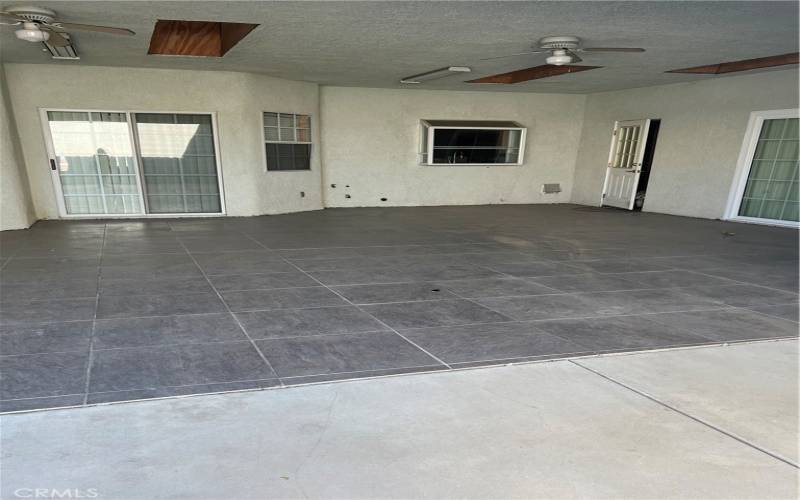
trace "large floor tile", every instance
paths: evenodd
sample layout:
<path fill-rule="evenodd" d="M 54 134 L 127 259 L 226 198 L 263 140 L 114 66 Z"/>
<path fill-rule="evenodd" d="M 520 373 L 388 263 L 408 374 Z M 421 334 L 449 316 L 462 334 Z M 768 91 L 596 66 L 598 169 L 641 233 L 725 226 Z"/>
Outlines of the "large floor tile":
<path fill-rule="evenodd" d="M 216 314 L 205 314 L 100 320 L 95 321 L 94 348 L 99 349 L 161 345 L 232 341 L 245 341 L 246 337 L 230 313 L 218 313 Z"/>
<path fill-rule="evenodd" d="M 14 326 L 6 326 L 0 327 L 0 355 L 11 355 L 53 353 L 72 351 L 86 352 L 89 348 L 89 344 L 92 332 L 92 321 L 78 321 L 66 323 L 49 323 L 36 325 Z"/>
<path fill-rule="evenodd" d="M 81 352 L 74 352 L 9 356 L 0 356 L 0 399 L 12 399 L 57 396 L 84 393 L 89 353 L 87 349 Z"/>
<path fill-rule="evenodd" d="M 234 342 L 101 350 L 95 351 L 92 365 L 89 392 L 98 392 L 157 388 L 167 386 L 178 386 L 269 379 L 275 376 L 250 342 Z"/>
<path fill-rule="evenodd" d="M 716 341 L 733 341 L 794 336 L 798 336 L 798 325 L 793 322 L 739 309 L 721 310 L 658 314 L 647 316 L 655 321 L 674 328 L 683 329 L 697 335 Z"/>
<path fill-rule="evenodd" d="M 410 367 L 435 366 L 440 364 L 395 333 L 369 333 L 365 334 L 331 335 L 285 339 L 261 340 L 256 342 L 281 378 L 335 373 L 368 371 Z"/>
<path fill-rule="evenodd" d="M 245 311 L 280 309 L 293 308 L 305 308 L 329 306 L 340 306 L 347 305 L 346 301 L 333 292 L 324 287 L 310 287 L 306 288 L 297 288 L 266 290 L 238 291 L 224 292 L 221 295 L 232 311 L 238 312 Z"/>
<path fill-rule="evenodd" d="M 237 317 L 251 338 L 258 339 L 348 333 L 380 331 L 390 330 L 378 320 L 354 307 L 348 306 L 301 309 L 290 309 L 236 313 Z"/>
<path fill-rule="evenodd" d="M 696 272 L 681 270 L 670 270 L 666 271 L 657 271 L 628 273 L 621 275 L 626 279 L 650 288 L 680 287 L 701 286 L 710 286 L 731 285 L 736 283 L 729 280 Z"/>
<path fill-rule="evenodd" d="M 492 360 L 515 359 L 569 354 L 587 351 L 585 347 L 544 332 L 531 323 L 515 323 L 509 323 L 440 327 L 409 330 L 401 330 L 401 334 L 446 363 L 463 363 Z"/>
<path fill-rule="evenodd" d="M 408 283 L 343 286 L 331 287 L 335 292 L 340 294 L 354 304 L 371 304 L 393 302 L 421 301 L 459 298 L 444 287 L 443 284 L 429 283 Z"/>
<path fill-rule="evenodd" d="M 704 300 L 713 300 L 731 306 L 744 307 L 768 306 L 794 303 L 798 303 L 798 294 L 791 292 L 773 289 L 755 285 L 741 284 L 743 285 L 717 286 L 709 286 L 695 287 L 686 290 L 694 295 Z"/>
<path fill-rule="evenodd" d="M 209 280 L 218 291 L 223 292 L 228 291 L 261 290 L 280 288 L 305 287 L 320 285 L 319 283 L 304 273 L 297 271 L 291 271 L 289 272 L 267 273 L 253 273 L 222 275 L 215 275 L 209 276 Z"/>
<path fill-rule="evenodd" d="M 594 351 L 608 351 L 630 349 L 643 349 L 708 343 L 709 339 L 688 332 L 682 329 L 665 325 L 655 321 L 649 316 L 627 316 L 608 318 L 570 319 L 544 321 L 536 322 L 536 327 L 547 332 Z"/>
<path fill-rule="evenodd" d="M 793 321 L 798 323 L 800 314 L 799 312 L 798 303 L 792 303 L 790 304 L 785 304 L 773 306 L 759 306 L 748 308 L 751 310 L 770 316 L 777 317 Z"/>
<path fill-rule="evenodd" d="M 585 296 L 578 294 L 561 294 L 559 295 L 549 295 L 517 297 L 480 298 L 476 301 L 515 320 L 532 320 L 556 318 L 568 318 L 599 315 L 600 309 L 598 305 Z"/>
<path fill-rule="evenodd" d="M 33 323 L 64 322 L 69 321 L 90 320 L 94 317 L 96 302 L 96 297 L 91 298 L 38 300 L 21 300 L 13 299 L 0 302 L 0 325 L 15 325 Z"/>
<path fill-rule="evenodd" d="M 226 312 L 225 306 L 215 293 L 204 293 L 202 294 L 165 295 L 104 296 L 100 297 L 97 314 L 97 319 L 104 319 L 132 317 L 182 315 L 187 314 L 197 314 L 217 312 Z"/>
<path fill-rule="evenodd" d="M 475 298 L 499 296 L 512 296 L 537 295 L 557 293 L 553 288 L 521 279 L 503 276 L 490 278 L 469 280 L 444 281 L 440 282 L 443 287 L 462 297 L 471 298 Z"/>
<path fill-rule="evenodd" d="M 68 299 L 93 297 L 97 296 L 98 282 L 96 275 L 92 277 L 92 272 L 86 272 L 87 278 L 67 278 L 55 280 L 45 278 L 29 281 L 8 284 L 4 282 L 0 289 L 0 300 L 29 299 Z"/>
<path fill-rule="evenodd" d="M 280 255 L 266 250 L 258 251 L 222 252 L 197 253 L 193 255 L 199 265 L 207 275 L 241 274 L 246 273 L 259 273 L 288 272 L 297 271 L 294 267 L 284 261 Z"/>
<path fill-rule="evenodd" d="M 684 289 L 678 288 L 668 288 L 666 289 L 650 289 L 627 291 L 588 293 L 582 295 L 597 304 L 597 314 L 602 315 L 614 315 L 682 311 L 708 309 L 725 307 L 725 304 L 711 298 L 699 296 Z"/>
<path fill-rule="evenodd" d="M 593 273 L 587 273 L 583 274 L 579 274 L 531 278 L 535 282 L 559 291 L 568 292 L 614 291 L 617 290 L 633 290 L 639 288 L 643 288 L 643 285 L 626 279 L 628 275 L 620 275 Z"/>
<path fill-rule="evenodd" d="M 603 259 L 575 262 L 569 263 L 579 269 L 584 269 L 584 272 L 613 273 L 619 273 L 643 271 L 659 271 L 668 269 L 670 267 L 647 259 L 620 259 L 614 258 L 612 259 Z"/>
<path fill-rule="evenodd" d="M 152 279 L 103 279 L 100 283 L 100 292 L 102 296 L 125 295 L 159 295 L 205 293 L 210 293 L 214 292 L 207 280 L 201 276 L 183 277 Z"/>
<path fill-rule="evenodd" d="M 382 304 L 362 306 L 363 310 L 379 319 L 393 328 L 419 328 L 437 326 L 509 321 L 509 318 L 473 302 L 466 300 L 442 300 L 436 301 Z"/>
<path fill-rule="evenodd" d="M 557 262 L 521 262 L 517 263 L 494 264 L 487 267 L 497 272 L 516 277 L 526 277 L 549 276 L 565 274 L 576 274 L 584 271 L 568 264 Z"/>

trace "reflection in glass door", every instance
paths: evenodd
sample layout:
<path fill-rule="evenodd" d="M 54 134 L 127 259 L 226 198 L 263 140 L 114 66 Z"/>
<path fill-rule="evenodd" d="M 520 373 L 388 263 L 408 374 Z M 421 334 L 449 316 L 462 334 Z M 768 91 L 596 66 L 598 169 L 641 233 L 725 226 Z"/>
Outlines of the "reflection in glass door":
<path fill-rule="evenodd" d="M 47 116 L 55 158 L 55 165 L 66 215 L 142 214 L 142 203 L 138 177 L 126 113 L 48 111 Z"/>
<path fill-rule="evenodd" d="M 62 213 L 66 216 L 168 214 L 218 214 L 224 211 L 214 137 L 214 127 L 212 114 L 99 112 L 87 111 L 47 111 L 46 116 L 51 145 L 50 155 L 54 181 L 61 197 Z"/>

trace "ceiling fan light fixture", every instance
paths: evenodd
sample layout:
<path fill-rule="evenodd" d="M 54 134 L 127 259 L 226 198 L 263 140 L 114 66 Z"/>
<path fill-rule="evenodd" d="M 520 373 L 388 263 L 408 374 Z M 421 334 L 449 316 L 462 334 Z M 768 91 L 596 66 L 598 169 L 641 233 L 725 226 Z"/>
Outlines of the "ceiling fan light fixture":
<path fill-rule="evenodd" d="M 33 42 L 46 42 L 50 37 L 49 32 L 41 30 L 37 24 L 32 22 L 23 22 L 23 27 L 15 31 L 15 35 L 18 39 Z"/>
<path fill-rule="evenodd" d="M 559 49 L 553 50 L 552 55 L 546 58 L 546 63 L 550 65 L 560 66 L 569 64 L 574 61 L 571 56 L 565 50 Z"/>

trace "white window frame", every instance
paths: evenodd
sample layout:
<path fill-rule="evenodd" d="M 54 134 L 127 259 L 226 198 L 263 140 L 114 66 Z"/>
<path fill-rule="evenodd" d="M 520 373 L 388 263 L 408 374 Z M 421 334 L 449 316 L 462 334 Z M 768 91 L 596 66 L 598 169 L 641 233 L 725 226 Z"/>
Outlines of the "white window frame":
<path fill-rule="evenodd" d="M 524 164 L 524 160 L 526 144 L 527 128 L 522 126 L 514 127 L 469 126 L 439 126 L 431 125 L 428 120 L 421 120 L 420 125 L 420 149 L 421 165 L 438 167 L 445 166 L 520 166 Z M 433 160 L 434 149 L 433 144 L 434 137 L 436 129 L 451 129 L 486 130 L 506 130 L 521 131 L 518 157 L 516 162 L 500 163 L 434 163 Z M 427 129 L 427 137 L 423 140 L 426 129 Z"/>
<path fill-rule="evenodd" d="M 59 210 L 59 218 L 70 219 L 100 219 L 165 218 L 221 217 L 227 215 L 223 185 L 223 179 L 216 112 L 202 111 L 129 110 L 87 109 L 65 108 L 38 108 L 48 157 L 48 163 L 47 167 L 50 171 Z M 139 189 L 139 197 L 143 212 L 138 214 L 68 214 L 66 208 L 60 178 L 57 170 L 52 170 L 49 162 L 57 160 L 49 126 L 48 111 L 59 112 L 94 113 L 125 113 L 129 130 L 131 145 L 134 155 L 134 163 Z M 135 131 L 136 122 L 135 117 L 136 113 L 143 114 L 168 114 L 207 115 L 211 117 L 220 204 L 221 212 L 199 213 L 163 213 L 151 214 L 145 212 L 144 188 L 141 169 L 141 153 L 138 146 L 138 136 Z"/>
<path fill-rule="evenodd" d="M 261 128 L 262 142 L 261 148 L 265 173 L 304 172 L 311 172 L 313 169 L 313 161 L 314 149 L 313 145 L 314 135 L 314 131 L 313 127 L 314 121 L 314 116 L 310 113 L 295 112 L 261 111 L 259 115 L 259 120 Z M 292 170 L 269 170 L 266 149 L 267 143 L 276 144 L 305 144 L 309 145 L 309 168 L 300 170 L 296 169 Z M 267 140 L 265 130 L 267 127 L 264 123 L 264 113 L 274 113 L 278 115 L 278 125 L 280 122 L 280 115 L 292 115 L 294 123 L 293 127 L 295 138 L 293 141 Z M 297 141 L 297 115 L 309 116 L 309 134 L 312 141 Z M 277 128 L 278 128 L 280 138 L 280 124 Z"/>
<path fill-rule="evenodd" d="M 738 215 L 758 142 L 764 121 L 771 119 L 797 118 L 800 112 L 797 108 L 775 110 L 753 111 L 750 115 L 742 146 L 738 160 L 723 219 L 731 221 L 796 228 L 800 227 L 800 223 L 791 221 L 758 218 Z"/>

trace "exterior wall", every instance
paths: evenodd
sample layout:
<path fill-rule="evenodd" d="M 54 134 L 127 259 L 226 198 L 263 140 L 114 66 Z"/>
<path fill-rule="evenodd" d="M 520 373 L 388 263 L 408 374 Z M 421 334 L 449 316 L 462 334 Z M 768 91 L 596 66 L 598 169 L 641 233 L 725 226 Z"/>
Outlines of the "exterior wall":
<path fill-rule="evenodd" d="M 318 86 L 314 84 L 282 80 L 254 74 L 221 72 L 53 65 L 6 64 L 8 84 L 29 177 L 36 218 L 59 218 L 58 210 L 47 159 L 39 108 L 95 109 L 126 111 L 216 112 L 227 215 L 242 216 L 322 209 L 320 163 L 318 142 L 319 130 Z M 312 155 L 312 170 L 305 172 L 266 172 L 261 117 L 263 111 L 291 112 L 312 115 L 312 137 L 317 140 Z"/>
<path fill-rule="evenodd" d="M 0 66 L 0 230 L 21 229 L 29 227 L 36 219 L 33 212 L 33 208 L 30 197 L 30 190 L 20 150 L 19 138 L 11 109 L 5 75 L 2 66 Z"/>
<path fill-rule="evenodd" d="M 322 133 L 325 205 L 332 207 L 359 206 L 396 206 L 525 203 L 557 203 L 569 201 L 576 153 L 580 135 L 584 97 L 576 95 L 400 90 L 337 87 L 322 87 L 321 94 Z M 465 166 L 443 167 L 420 166 L 419 151 L 420 119 L 510 120 L 517 121 L 528 128 L 524 165 L 520 166 Z M 542 183 L 560 183 L 563 191 L 558 194 L 541 194 Z"/>
<path fill-rule="evenodd" d="M 661 124 L 644 206 L 645 211 L 706 218 L 719 218 L 723 216 L 732 184 L 750 113 L 759 110 L 798 108 L 798 70 L 794 68 L 747 75 L 720 77 L 698 77 L 698 82 L 686 83 L 593 94 L 589 95 L 586 104 L 581 143 L 576 164 L 572 202 L 599 206 L 614 121 L 647 118 L 660 118 Z"/>

